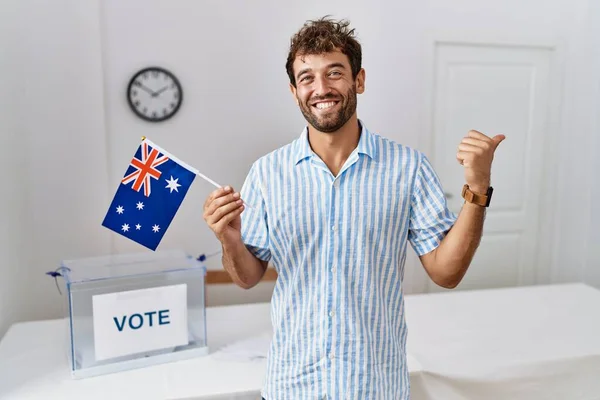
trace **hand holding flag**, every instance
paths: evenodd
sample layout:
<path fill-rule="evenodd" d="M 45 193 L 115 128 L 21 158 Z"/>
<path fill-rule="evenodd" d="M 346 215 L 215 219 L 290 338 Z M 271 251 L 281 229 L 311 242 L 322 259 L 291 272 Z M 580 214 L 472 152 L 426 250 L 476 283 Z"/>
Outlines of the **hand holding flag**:
<path fill-rule="evenodd" d="M 232 188 L 227 187 L 216 190 L 210 194 L 204 205 L 204 219 L 210 228 L 215 234 L 221 243 L 234 243 L 241 241 L 241 214 L 244 209 L 244 205 L 239 193 L 235 192 Z"/>

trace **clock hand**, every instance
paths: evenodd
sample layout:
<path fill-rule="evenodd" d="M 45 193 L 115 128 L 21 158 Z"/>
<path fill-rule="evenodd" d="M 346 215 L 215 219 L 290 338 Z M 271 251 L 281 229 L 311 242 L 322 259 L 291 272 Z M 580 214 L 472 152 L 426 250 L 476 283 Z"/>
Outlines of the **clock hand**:
<path fill-rule="evenodd" d="M 161 93 L 167 89 L 168 89 L 168 86 L 166 86 L 162 88 L 156 92 L 152 93 L 152 97 L 156 97 Z"/>
<path fill-rule="evenodd" d="M 138 87 L 142 89 L 151 95 L 153 95 L 153 91 L 142 84 L 140 83 L 139 82 Z"/>

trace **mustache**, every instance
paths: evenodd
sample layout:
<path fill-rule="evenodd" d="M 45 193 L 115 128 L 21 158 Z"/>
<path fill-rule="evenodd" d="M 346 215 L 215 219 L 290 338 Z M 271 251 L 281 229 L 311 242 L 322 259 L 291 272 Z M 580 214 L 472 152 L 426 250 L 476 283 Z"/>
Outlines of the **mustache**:
<path fill-rule="evenodd" d="M 328 100 L 341 101 L 342 99 L 341 97 L 331 94 L 330 95 L 320 96 L 316 96 L 310 99 L 309 104 L 314 104 L 315 102 Z"/>

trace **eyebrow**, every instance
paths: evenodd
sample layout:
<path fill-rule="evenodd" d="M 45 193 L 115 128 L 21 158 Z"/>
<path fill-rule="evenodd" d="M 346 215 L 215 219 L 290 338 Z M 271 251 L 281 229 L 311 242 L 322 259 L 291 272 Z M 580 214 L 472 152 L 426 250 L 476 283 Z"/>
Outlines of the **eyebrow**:
<path fill-rule="evenodd" d="M 336 67 L 341 67 L 339 68 L 345 69 L 345 65 L 340 62 L 335 62 L 330 64 L 325 68 L 330 69 Z M 302 75 L 311 71 L 313 69 L 309 68 L 305 68 L 305 69 L 300 70 L 296 78 L 297 79 L 299 79 Z"/>

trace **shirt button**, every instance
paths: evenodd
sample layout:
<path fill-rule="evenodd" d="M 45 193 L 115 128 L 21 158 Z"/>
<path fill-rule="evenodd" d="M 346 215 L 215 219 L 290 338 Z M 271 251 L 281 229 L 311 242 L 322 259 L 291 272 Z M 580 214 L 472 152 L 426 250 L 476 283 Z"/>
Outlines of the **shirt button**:
<path fill-rule="evenodd" d="M 329 314 L 330 317 L 334 317 L 335 313 L 334 311 L 331 311 Z"/>
<path fill-rule="evenodd" d="M 335 356 L 333 352 L 331 352 L 329 356 L 330 359 L 334 359 Z"/>
<path fill-rule="evenodd" d="M 332 226 L 331 228 L 333 232 L 334 231 L 336 230 L 336 226 Z"/>
<path fill-rule="evenodd" d="M 336 272 L 336 268 L 334 267 L 332 267 L 331 270 L 332 273 L 335 273 Z"/>

